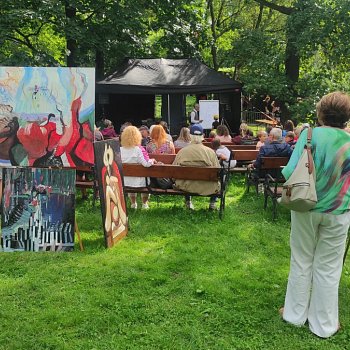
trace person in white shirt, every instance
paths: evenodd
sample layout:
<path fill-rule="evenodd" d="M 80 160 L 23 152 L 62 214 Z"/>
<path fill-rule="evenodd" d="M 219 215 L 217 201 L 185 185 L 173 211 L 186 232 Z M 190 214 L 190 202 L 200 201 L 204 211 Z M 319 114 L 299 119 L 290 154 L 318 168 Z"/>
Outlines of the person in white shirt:
<path fill-rule="evenodd" d="M 141 143 L 142 137 L 140 131 L 136 127 L 132 126 L 127 126 L 124 130 L 122 135 L 121 144 L 121 149 L 120 147 L 122 163 L 134 163 L 141 164 L 145 167 L 150 167 L 155 163 L 155 159 L 150 159 L 146 160 L 141 149 Z M 132 177 L 124 176 L 124 185 L 130 187 L 146 187 L 146 181 L 144 177 Z M 142 209 L 148 209 L 149 207 L 148 200 L 150 195 L 143 193 L 141 194 L 142 202 Z M 129 197 L 131 201 L 131 208 L 137 209 L 136 194 L 130 192 Z"/>
<path fill-rule="evenodd" d="M 218 158 L 218 159 L 223 161 L 226 168 L 229 165 L 230 168 L 234 168 L 236 166 L 237 162 L 237 161 L 232 159 L 230 160 L 231 154 L 231 151 L 226 147 L 222 145 L 220 139 L 214 139 L 212 142 L 212 147 L 216 154 Z M 230 163 L 231 164 L 227 163 L 230 161 Z"/>
<path fill-rule="evenodd" d="M 191 124 L 197 124 L 201 122 L 199 115 L 199 108 L 200 108 L 198 103 L 197 102 L 194 106 L 194 107 L 190 115 L 190 120 Z"/>

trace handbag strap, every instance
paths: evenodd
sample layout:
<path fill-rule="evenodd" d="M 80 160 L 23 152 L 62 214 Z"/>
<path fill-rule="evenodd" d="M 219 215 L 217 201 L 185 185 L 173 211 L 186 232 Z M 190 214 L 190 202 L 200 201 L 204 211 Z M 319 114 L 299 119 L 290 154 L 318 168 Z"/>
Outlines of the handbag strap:
<path fill-rule="evenodd" d="M 314 164 L 312 156 L 312 149 L 311 145 L 312 133 L 312 129 L 310 126 L 308 129 L 307 137 L 307 141 L 305 147 L 305 148 L 307 151 L 308 160 L 308 164 L 307 165 L 309 174 L 313 174 L 312 173 L 314 170 Z"/>

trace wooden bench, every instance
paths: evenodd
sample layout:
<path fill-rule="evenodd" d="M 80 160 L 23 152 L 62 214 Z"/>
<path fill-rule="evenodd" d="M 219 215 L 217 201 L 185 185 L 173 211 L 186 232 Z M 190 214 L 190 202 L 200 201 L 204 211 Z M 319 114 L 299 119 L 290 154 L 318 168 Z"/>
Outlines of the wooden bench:
<path fill-rule="evenodd" d="M 264 208 L 266 211 L 268 199 L 270 197 L 272 201 L 273 209 L 273 220 L 275 220 L 277 213 L 277 200 L 282 194 L 282 186 L 285 181 L 281 172 L 284 166 L 286 166 L 289 160 L 289 157 L 262 157 L 261 170 L 266 172 L 264 183 Z"/>
<path fill-rule="evenodd" d="M 229 149 L 232 150 L 256 150 L 256 145 L 238 145 L 231 143 L 220 143 Z M 203 142 L 203 145 L 208 146 L 206 147 L 212 148 L 212 146 L 211 142 Z"/>
<path fill-rule="evenodd" d="M 235 150 L 237 151 L 232 151 L 231 155 L 231 159 L 233 159 L 237 161 L 237 165 L 235 168 L 231 168 L 230 171 L 232 173 L 246 173 L 247 171 L 247 165 L 256 159 L 258 152 L 257 150 Z M 159 162 L 161 162 L 164 164 L 172 164 L 176 156 L 175 154 L 150 154 L 149 156 Z"/>
<path fill-rule="evenodd" d="M 124 189 L 126 193 L 148 193 L 154 195 L 179 195 L 183 196 L 187 195 L 192 196 L 200 196 L 200 195 L 183 191 L 176 189 L 163 189 L 152 187 L 149 180 L 150 177 L 157 178 L 170 178 L 174 180 L 179 179 L 183 180 L 206 181 L 220 182 L 220 192 L 215 194 L 220 200 L 219 218 L 222 219 L 223 212 L 225 207 L 225 197 L 229 175 L 228 169 L 223 167 L 199 167 L 183 166 L 167 164 L 156 164 L 150 167 L 144 167 L 140 164 L 129 164 L 123 163 L 123 176 L 140 177 L 146 177 L 146 187 L 139 188 L 129 187 L 125 187 Z M 207 196 L 215 195 L 214 194 L 209 195 Z"/>
<path fill-rule="evenodd" d="M 237 166 L 229 170 L 233 173 L 237 173 L 246 174 L 248 170 L 247 166 L 254 161 L 255 161 L 259 152 L 255 149 L 251 150 L 247 149 L 249 150 L 232 150 L 232 159 L 237 160 Z"/>
<path fill-rule="evenodd" d="M 176 154 L 150 154 L 149 157 L 154 159 L 158 162 L 161 162 L 165 164 L 172 164 L 176 156 Z"/>
<path fill-rule="evenodd" d="M 256 170 L 247 170 L 246 175 L 246 189 L 248 193 L 252 184 L 255 188 L 257 195 L 259 192 L 259 184 L 264 184 L 266 179 L 266 173 L 270 173 L 271 176 L 276 177 L 275 175 L 280 174 L 281 167 L 287 164 L 289 158 L 285 157 L 263 157 L 261 163 L 260 169 L 263 174 L 262 176 L 256 177 Z"/>
<path fill-rule="evenodd" d="M 94 167 L 90 166 L 79 166 L 77 167 L 76 168 L 76 182 L 75 184 L 76 188 L 81 190 L 84 198 L 86 189 L 92 189 L 93 191 L 93 204 L 95 204 L 95 201 L 98 196 L 98 187 L 97 182 L 95 176 Z"/>

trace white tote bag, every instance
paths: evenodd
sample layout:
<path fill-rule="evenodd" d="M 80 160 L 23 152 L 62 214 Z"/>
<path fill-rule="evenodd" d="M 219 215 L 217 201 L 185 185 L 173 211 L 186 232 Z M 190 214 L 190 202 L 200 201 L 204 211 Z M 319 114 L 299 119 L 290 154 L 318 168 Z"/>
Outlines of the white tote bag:
<path fill-rule="evenodd" d="M 309 127 L 305 148 L 299 160 L 295 169 L 287 181 L 283 185 L 282 197 L 279 199 L 279 203 L 291 210 L 302 212 L 306 212 L 315 207 L 317 203 L 317 195 L 315 185 L 315 170 L 311 150 L 311 145 L 312 129 Z"/>

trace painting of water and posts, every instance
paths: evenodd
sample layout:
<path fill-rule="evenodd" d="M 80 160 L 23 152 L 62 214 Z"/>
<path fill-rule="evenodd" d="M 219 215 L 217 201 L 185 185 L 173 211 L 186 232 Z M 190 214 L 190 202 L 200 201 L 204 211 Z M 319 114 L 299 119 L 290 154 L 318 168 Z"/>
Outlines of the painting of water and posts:
<path fill-rule="evenodd" d="M 59 169 L 16 167 L 16 168 L 3 168 L 3 193 L 1 207 L 1 249 L 6 252 L 15 251 L 69 251 L 74 249 L 75 196 L 75 169 Z"/>

